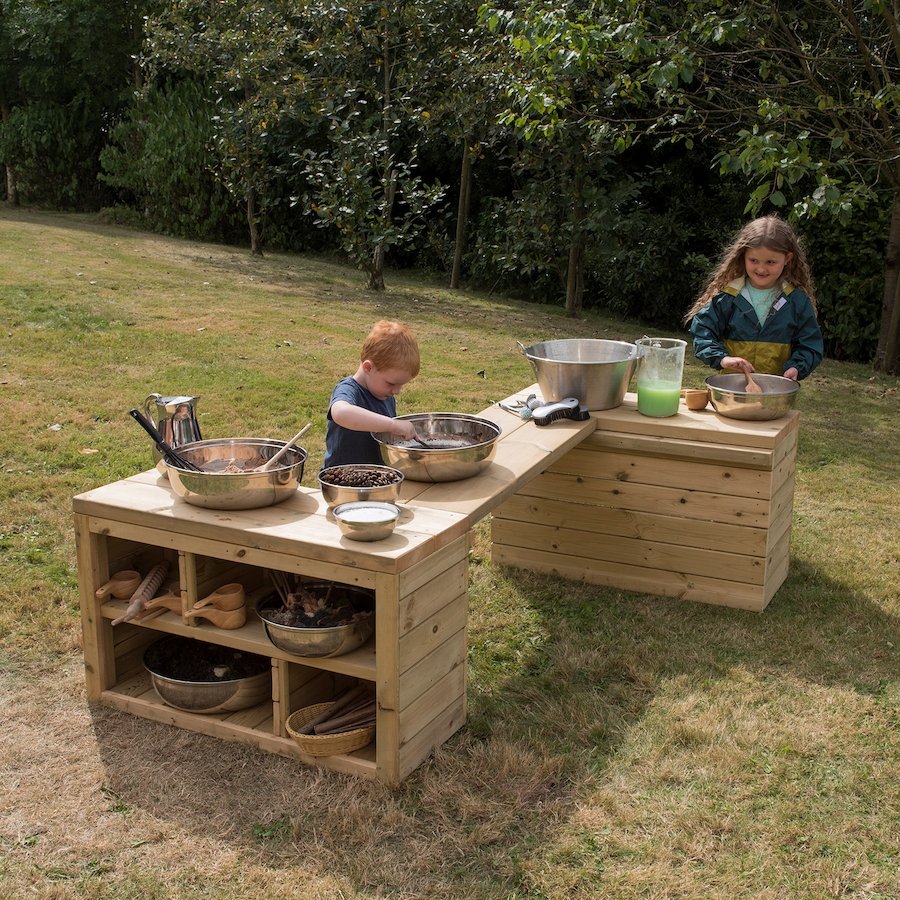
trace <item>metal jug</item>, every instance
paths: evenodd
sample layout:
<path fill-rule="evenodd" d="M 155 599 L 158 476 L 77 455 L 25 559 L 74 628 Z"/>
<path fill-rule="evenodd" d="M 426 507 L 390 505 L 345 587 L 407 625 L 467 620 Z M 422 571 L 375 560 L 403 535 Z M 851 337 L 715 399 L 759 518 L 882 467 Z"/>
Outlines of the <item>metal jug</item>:
<path fill-rule="evenodd" d="M 174 447 L 202 439 L 200 428 L 197 418 L 197 405 L 199 398 L 191 396 L 162 396 L 157 393 L 150 393 L 144 401 L 144 413 L 156 426 L 164 439 L 170 446 Z M 153 451 L 154 464 L 161 459 L 161 453 L 154 446 Z"/>

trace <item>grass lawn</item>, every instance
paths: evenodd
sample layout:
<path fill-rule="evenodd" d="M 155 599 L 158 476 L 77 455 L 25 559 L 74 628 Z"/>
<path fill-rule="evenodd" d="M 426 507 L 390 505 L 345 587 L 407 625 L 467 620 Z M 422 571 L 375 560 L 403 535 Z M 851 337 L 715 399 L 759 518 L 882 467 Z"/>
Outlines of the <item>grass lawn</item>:
<path fill-rule="evenodd" d="M 328 259 L 277 253 L 255 260 L 239 249 L 180 241 L 101 224 L 93 217 L 0 208 L 0 777 L 0 895 L 4 898 L 467 898 L 895 898 L 900 896 L 900 542 L 900 382 L 863 366 L 827 361 L 803 384 L 790 574 L 763 614 L 630 593 L 502 568 L 491 564 L 488 524 L 477 526 L 471 557 L 467 725 L 394 791 L 360 779 L 315 772 L 293 761 L 85 703 L 71 496 L 150 467 L 150 441 L 126 413 L 152 392 L 197 394 L 204 437 L 250 435 L 287 439 L 308 421 L 306 485 L 313 486 L 323 453 L 326 404 L 335 381 L 355 370 L 362 338 L 377 318 L 402 318 L 418 332 L 423 370 L 398 399 L 399 412 L 442 410 L 475 413 L 535 380 L 516 344 L 570 336 L 635 340 L 648 326 L 591 315 L 568 320 L 558 308 L 445 288 L 442 280 L 389 271 L 385 294 L 366 292 L 359 272 Z M 688 360 L 684 384 L 699 387 L 708 371 Z"/>

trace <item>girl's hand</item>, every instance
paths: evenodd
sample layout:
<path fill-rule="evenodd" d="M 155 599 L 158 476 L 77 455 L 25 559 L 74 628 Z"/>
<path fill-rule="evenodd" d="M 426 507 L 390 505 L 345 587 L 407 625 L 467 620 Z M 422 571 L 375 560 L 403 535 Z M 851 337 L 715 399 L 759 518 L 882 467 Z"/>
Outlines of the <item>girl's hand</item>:
<path fill-rule="evenodd" d="M 799 373 L 796 367 L 791 367 L 783 372 L 784 377 L 794 381 L 798 380 Z"/>
<path fill-rule="evenodd" d="M 755 367 L 747 360 L 741 357 L 735 357 L 727 356 L 722 358 L 720 366 L 724 370 L 726 369 L 739 371 L 746 375 L 755 373 Z"/>

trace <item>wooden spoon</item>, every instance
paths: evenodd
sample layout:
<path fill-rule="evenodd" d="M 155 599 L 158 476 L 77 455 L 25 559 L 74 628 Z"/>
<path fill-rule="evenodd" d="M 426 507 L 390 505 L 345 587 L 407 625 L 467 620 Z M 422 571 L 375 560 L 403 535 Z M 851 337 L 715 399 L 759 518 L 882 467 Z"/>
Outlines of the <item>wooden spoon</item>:
<path fill-rule="evenodd" d="M 311 428 L 311 423 L 308 423 L 268 461 L 262 465 L 250 470 L 252 472 L 262 472 L 270 470 L 274 465 L 287 451 L 291 446 Z"/>
<path fill-rule="evenodd" d="M 762 388 L 754 381 L 749 373 L 746 376 L 746 391 L 749 393 L 759 394 L 763 393 Z"/>

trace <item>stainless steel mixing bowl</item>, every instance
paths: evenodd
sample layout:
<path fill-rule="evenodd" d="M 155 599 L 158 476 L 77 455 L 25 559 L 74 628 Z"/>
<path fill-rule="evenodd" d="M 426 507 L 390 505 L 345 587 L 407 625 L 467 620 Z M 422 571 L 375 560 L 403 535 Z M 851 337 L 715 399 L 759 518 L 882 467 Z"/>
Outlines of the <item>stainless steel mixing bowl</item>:
<path fill-rule="evenodd" d="M 419 482 L 447 482 L 465 479 L 477 475 L 489 465 L 495 453 L 497 440 L 502 428 L 487 419 L 465 414 L 438 412 L 406 415 L 398 418 L 414 422 L 418 434 L 429 447 L 425 448 L 412 441 L 407 441 L 385 432 L 373 434 L 381 452 L 382 460 L 389 466 L 401 471 L 408 480 Z"/>
<path fill-rule="evenodd" d="M 761 388 L 761 393 L 749 392 L 746 389 L 747 380 L 745 375 L 738 373 L 724 373 L 706 378 L 705 383 L 709 390 L 711 403 L 718 414 L 728 418 L 757 421 L 774 420 L 782 417 L 795 407 L 800 387 L 799 383 L 781 376 L 762 374 L 753 374 L 752 379 Z"/>
<path fill-rule="evenodd" d="M 193 505 L 206 508 L 230 510 L 249 509 L 270 506 L 285 500 L 296 492 L 303 475 L 307 451 L 299 447 L 291 447 L 271 471 L 234 473 L 222 471 L 231 463 L 248 468 L 272 458 L 285 445 L 284 441 L 253 438 L 223 438 L 187 443 L 178 448 L 179 453 L 203 468 L 202 472 L 187 471 L 166 463 L 170 483 L 176 495 Z"/>
<path fill-rule="evenodd" d="M 345 503 L 367 500 L 381 501 L 394 503 L 398 500 L 404 477 L 403 473 L 391 467 L 365 464 L 348 464 L 326 468 L 320 471 L 317 477 L 324 499 L 330 508 Z M 367 476 L 374 476 L 374 480 L 382 481 L 388 483 L 372 486 L 366 486 L 372 479 Z"/>

